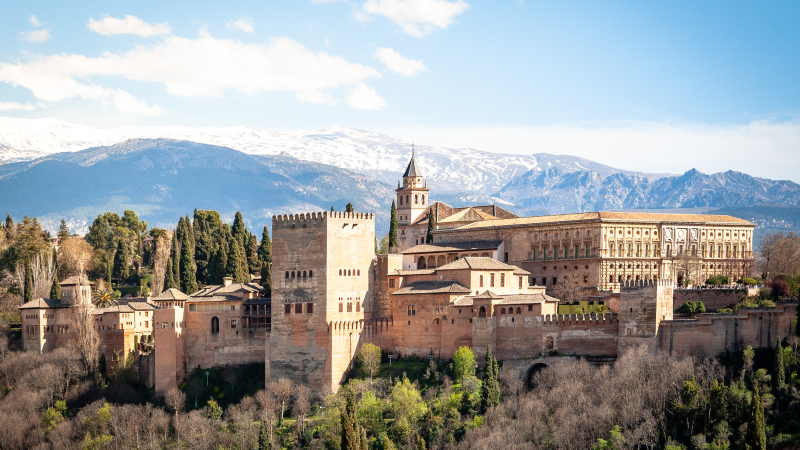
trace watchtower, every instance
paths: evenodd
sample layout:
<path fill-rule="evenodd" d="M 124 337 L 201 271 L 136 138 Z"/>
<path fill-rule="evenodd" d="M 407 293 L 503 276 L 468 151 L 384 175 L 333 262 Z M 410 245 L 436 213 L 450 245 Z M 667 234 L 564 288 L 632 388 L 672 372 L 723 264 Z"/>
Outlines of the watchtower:
<path fill-rule="evenodd" d="M 674 285 L 672 281 L 647 279 L 648 280 L 629 281 L 622 284 L 620 289 L 619 314 L 619 349 L 623 350 L 628 347 L 638 345 L 655 345 L 655 337 L 657 336 L 660 322 L 673 319 L 673 295 Z"/>
<path fill-rule="evenodd" d="M 412 223 L 424 212 L 429 205 L 427 182 L 423 182 L 423 176 L 415 161 L 413 145 L 412 143 L 412 156 L 406 170 L 403 175 L 402 188 L 398 181 L 397 196 L 397 208 L 398 224 L 405 225 Z"/>

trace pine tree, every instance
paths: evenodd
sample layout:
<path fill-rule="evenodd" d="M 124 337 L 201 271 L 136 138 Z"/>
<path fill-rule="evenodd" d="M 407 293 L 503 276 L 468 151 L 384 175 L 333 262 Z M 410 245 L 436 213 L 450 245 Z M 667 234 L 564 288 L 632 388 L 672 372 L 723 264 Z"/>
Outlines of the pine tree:
<path fill-rule="evenodd" d="M 332 204 L 330 211 L 330 212 L 334 212 L 334 207 Z"/>
<path fill-rule="evenodd" d="M 197 291 L 196 270 L 196 266 L 191 251 L 191 245 L 187 242 L 185 242 L 181 249 L 180 261 L 181 277 L 180 281 L 181 291 L 187 294 L 191 294 Z"/>
<path fill-rule="evenodd" d="M 394 199 L 391 208 L 391 212 L 389 234 L 389 240 L 388 244 L 389 248 L 397 247 L 398 243 L 398 225 L 397 212 L 396 207 Z"/>
<path fill-rule="evenodd" d="M 186 230 L 187 241 L 183 242 L 185 243 L 188 242 L 192 255 L 194 255 L 196 244 L 196 240 L 194 230 L 191 219 L 187 213 L 184 222 L 184 226 Z"/>
<path fill-rule="evenodd" d="M 497 361 L 493 357 L 490 347 L 487 347 L 484 376 L 482 381 L 481 400 L 481 406 L 483 411 L 485 411 L 489 408 L 499 404 L 500 397 L 499 386 L 497 379 L 498 366 Z"/>
<path fill-rule="evenodd" d="M 5 226 L 6 230 L 13 230 L 14 226 L 14 222 L 10 214 L 7 214 L 7 216 L 5 220 Z"/>
<path fill-rule="evenodd" d="M 29 302 L 33 300 L 33 290 L 32 271 L 30 261 L 26 259 L 25 266 L 25 281 L 23 293 L 24 301 L 25 303 Z"/>
<path fill-rule="evenodd" d="M 346 206 L 346 208 L 345 212 L 348 213 L 353 213 L 354 211 L 354 209 L 352 203 L 349 202 Z"/>
<path fill-rule="evenodd" d="M 128 263 L 129 256 L 127 246 L 123 243 L 122 239 L 120 239 L 117 246 L 117 250 L 114 257 L 112 276 L 123 282 L 130 276 L 130 267 Z"/>
<path fill-rule="evenodd" d="M 53 250 L 53 257 L 54 275 L 50 293 L 50 298 L 54 300 L 61 300 L 61 291 L 59 282 L 58 277 L 58 265 L 57 252 L 55 248 Z"/>
<path fill-rule="evenodd" d="M 262 419 L 259 431 L 258 438 L 258 450 L 272 450 L 272 442 L 270 438 L 269 429 L 269 425 L 266 419 Z"/>
<path fill-rule="evenodd" d="M 233 237 L 229 244 L 228 260 L 226 270 L 226 276 L 232 277 L 235 283 L 244 283 L 249 281 L 247 266 L 247 262 L 244 254 L 244 250 L 241 243 Z"/>
<path fill-rule="evenodd" d="M 243 217 L 241 213 L 237 211 L 231 230 L 231 233 L 234 239 L 236 239 L 244 248 L 246 229 L 243 221 Z"/>
<path fill-rule="evenodd" d="M 775 395 L 779 397 L 786 387 L 785 382 L 785 370 L 783 358 L 783 351 L 780 338 L 779 340 L 778 338 L 775 350 L 775 364 L 773 377 L 774 385 Z"/>
<path fill-rule="evenodd" d="M 58 237 L 63 240 L 69 237 L 71 233 L 64 219 L 62 219 L 60 225 L 58 233 Z"/>
<path fill-rule="evenodd" d="M 429 212 L 428 217 L 429 218 L 426 236 L 426 243 L 433 243 L 433 232 L 436 228 L 436 225 L 433 213 L 433 212 L 432 208 Z"/>
<path fill-rule="evenodd" d="M 359 425 L 356 413 L 356 405 L 355 394 L 352 388 L 348 388 L 345 406 L 341 416 L 341 450 L 367 450 L 367 443 L 364 429 Z"/>
<path fill-rule="evenodd" d="M 746 447 L 752 450 L 766 450 L 766 443 L 765 422 L 763 405 L 761 397 L 756 386 L 752 396 L 744 439 Z"/>

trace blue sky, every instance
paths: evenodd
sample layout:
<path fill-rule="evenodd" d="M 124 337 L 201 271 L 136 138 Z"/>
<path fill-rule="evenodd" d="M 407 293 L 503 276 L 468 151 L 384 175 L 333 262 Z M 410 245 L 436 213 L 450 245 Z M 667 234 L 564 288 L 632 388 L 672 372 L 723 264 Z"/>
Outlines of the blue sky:
<path fill-rule="evenodd" d="M 384 132 L 398 138 L 451 147 L 467 146 L 508 153 L 571 153 L 625 169 L 681 173 L 693 166 L 706 172 L 733 169 L 762 176 L 800 180 L 800 165 L 792 161 L 777 169 L 762 158 L 796 159 L 800 145 L 800 2 L 538 2 L 527 0 L 389 0 L 320 1 L 296 0 L 247 2 L 53 1 L 3 2 L 0 13 L 0 115 L 25 118 L 51 117 L 98 127 L 137 125 L 246 126 L 272 130 L 319 129 L 335 124 Z M 754 164 L 745 161 L 750 156 L 763 161 Z"/>

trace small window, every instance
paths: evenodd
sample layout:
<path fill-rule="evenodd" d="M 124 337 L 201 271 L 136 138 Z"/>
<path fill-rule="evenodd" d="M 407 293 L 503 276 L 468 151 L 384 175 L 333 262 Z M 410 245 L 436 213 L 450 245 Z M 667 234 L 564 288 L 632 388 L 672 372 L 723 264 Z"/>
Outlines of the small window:
<path fill-rule="evenodd" d="M 303 271 L 303 278 L 306 278 L 307 276 L 307 272 L 305 271 Z"/>
<path fill-rule="evenodd" d="M 502 273 L 500 275 L 500 287 L 504 287 L 505 285 L 505 275 L 506 274 Z"/>
<path fill-rule="evenodd" d="M 296 303 L 295 306 L 295 314 L 302 314 L 303 310 L 302 305 L 303 307 L 302 303 Z"/>
<path fill-rule="evenodd" d="M 311 314 L 313 313 L 313 303 L 307 303 L 306 306 L 306 313 Z"/>
<path fill-rule="evenodd" d="M 291 278 L 295 278 L 295 273 L 293 270 L 291 273 Z"/>
<path fill-rule="evenodd" d="M 496 274 L 492 273 L 490 275 L 490 287 L 494 287 L 495 285 L 495 275 Z"/>
<path fill-rule="evenodd" d="M 504 308 L 501 309 L 501 314 L 506 314 L 506 309 Z"/>
<path fill-rule="evenodd" d="M 516 308 L 516 313 L 519 314 L 521 314 L 521 308 L 519 307 Z"/>
<path fill-rule="evenodd" d="M 529 304 L 528 306 L 528 310 L 529 312 L 532 311 L 532 305 Z"/>
<path fill-rule="evenodd" d="M 230 320 L 231 328 L 231 329 L 235 329 L 236 327 L 236 319 L 232 319 Z"/>
<path fill-rule="evenodd" d="M 482 287 L 484 286 L 484 279 L 483 275 L 480 275 L 479 278 L 479 286 Z"/>
<path fill-rule="evenodd" d="M 339 276 L 342 276 L 343 273 L 342 269 L 339 269 Z"/>
<path fill-rule="evenodd" d="M 313 277 L 313 271 L 311 270 L 309 270 L 309 278 Z"/>
<path fill-rule="evenodd" d="M 360 302 L 356 301 L 358 302 L 355 302 L 355 304 L 356 312 L 360 312 L 361 308 L 360 307 Z"/>
<path fill-rule="evenodd" d="M 389 287 L 391 288 L 395 288 L 395 279 L 390 279 L 389 282 Z"/>
<path fill-rule="evenodd" d="M 408 305 L 407 308 L 407 315 L 410 316 L 415 316 L 415 305 Z"/>
<path fill-rule="evenodd" d="M 519 289 L 522 289 L 523 287 L 523 277 L 519 277 L 518 283 Z"/>
<path fill-rule="evenodd" d="M 284 310 L 284 314 L 287 315 L 291 314 L 291 306 L 290 304 L 286 304 Z"/>
<path fill-rule="evenodd" d="M 343 312 L 343 303 L 340 302 L 339 305 L 339 311 L 340 313 Z"/>
<path fill-rule="evenodd" d="M 552 284 L 554 287 L 557 283 L 557 277 L 552 277 Z"/>
<path fill-rule="evenodd" d="M 360 269 L 358 269 L 357 272 L 357 276 L 360 276 Z"/>
<path fill-rule="evenodd" d="M 212 317 L 211 322 L 211 332 L 214 333 L 218 333 L 219 331 L 219 319 L 216 317 Z"/>
<path fill-rule="evenodd" d="M 352 302 L 347 302 L 347 312 L 352 312 L 353 310 Z"/>

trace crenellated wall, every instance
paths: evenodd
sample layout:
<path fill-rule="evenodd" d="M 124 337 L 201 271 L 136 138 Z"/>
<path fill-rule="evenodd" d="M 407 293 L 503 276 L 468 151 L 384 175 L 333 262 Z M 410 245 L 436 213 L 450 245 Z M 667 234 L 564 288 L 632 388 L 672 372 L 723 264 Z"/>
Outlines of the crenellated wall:
<path fill-rule="evenodd" d="M 711 312 L 716 310 L 733 306 L 742 301 L 744 297 L 758 295 L 759 288 L 743 288 L 741 289 L 675 289 L 674 294 L 673 307 L 675 311 L 682 305 L 689 301 L 702 301 L 707 311 Z"/>

